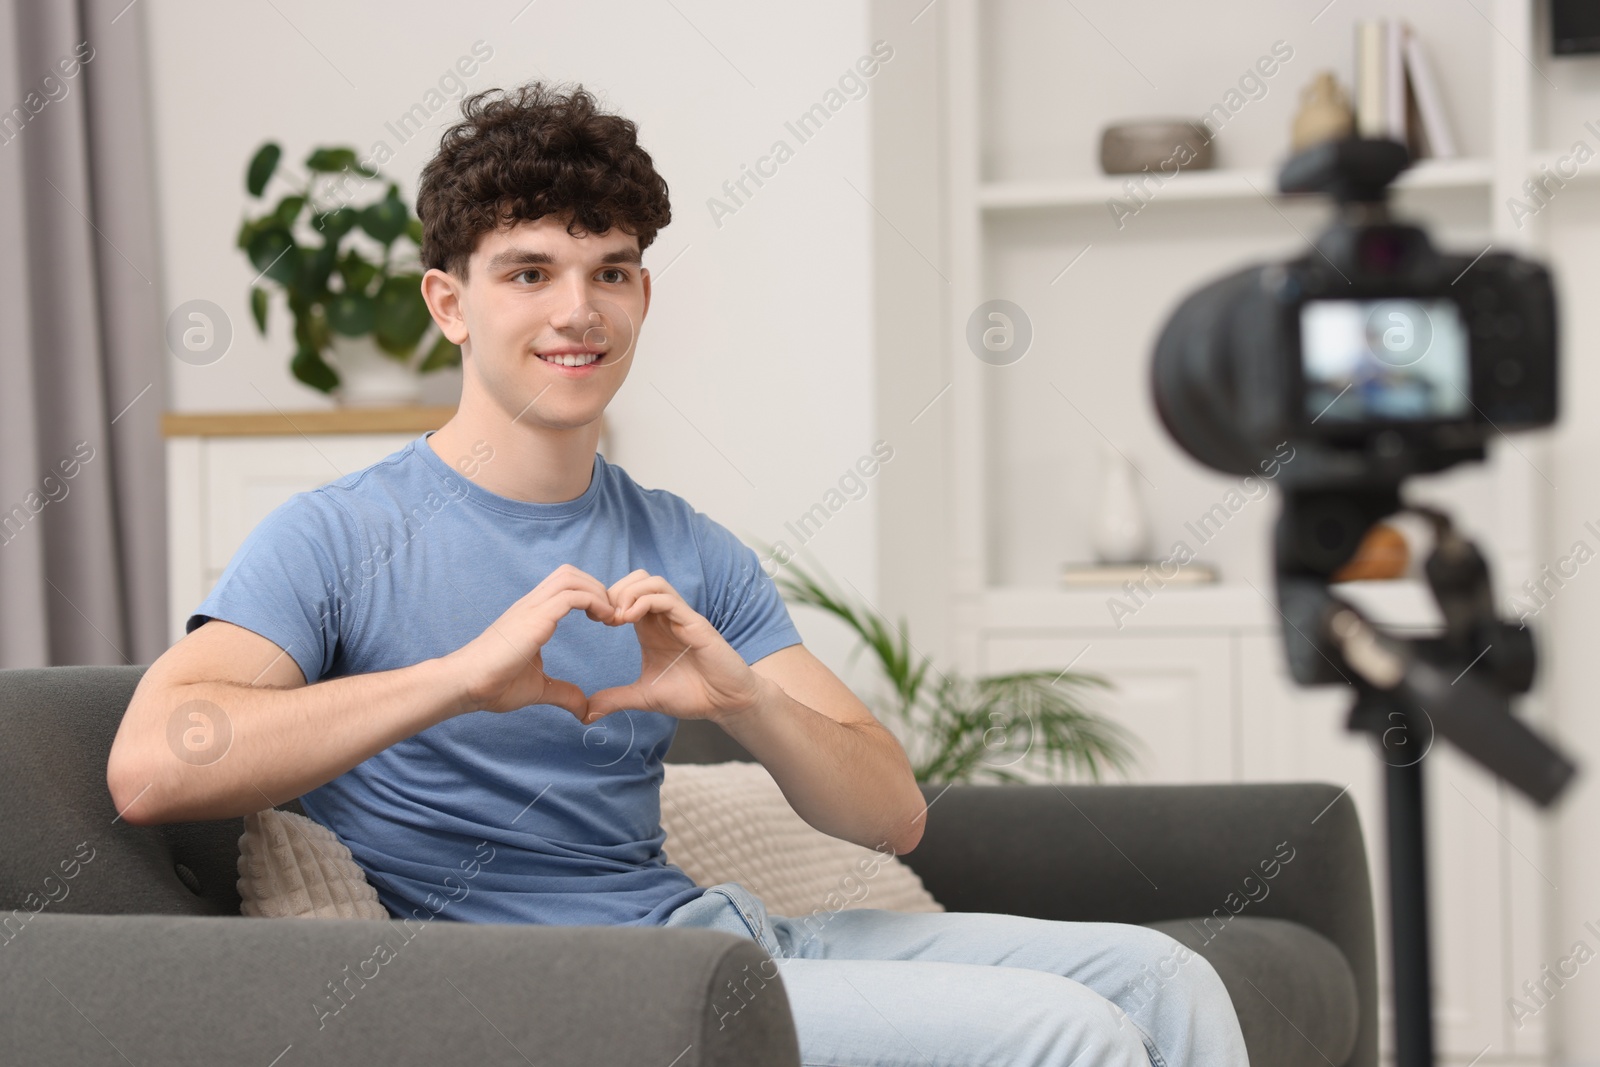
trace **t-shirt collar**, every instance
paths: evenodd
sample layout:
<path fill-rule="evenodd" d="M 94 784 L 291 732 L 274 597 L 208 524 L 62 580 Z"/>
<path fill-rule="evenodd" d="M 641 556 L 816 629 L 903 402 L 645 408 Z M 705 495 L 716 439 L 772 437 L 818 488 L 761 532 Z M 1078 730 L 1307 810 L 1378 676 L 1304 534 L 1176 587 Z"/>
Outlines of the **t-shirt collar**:
<path fill-rule="evenodd" d="M 430 429 L 411 442 L 411 449 L 442 485 L 445 493 L 452 499 L 462 499 L 491 510 L 517 517 L 539 519 L 563 519 L 577 514 L 588 508 L 598 495 L 604 477 L 605 463 L 599 452 L 595 452 L 590 481 L 583 494 L 570 500 L 557 502 L 533 502 L 514 499 L 492 492 L 467 478 L 444 461 L 427 442 L 427 438 L 436 431 Z"/>

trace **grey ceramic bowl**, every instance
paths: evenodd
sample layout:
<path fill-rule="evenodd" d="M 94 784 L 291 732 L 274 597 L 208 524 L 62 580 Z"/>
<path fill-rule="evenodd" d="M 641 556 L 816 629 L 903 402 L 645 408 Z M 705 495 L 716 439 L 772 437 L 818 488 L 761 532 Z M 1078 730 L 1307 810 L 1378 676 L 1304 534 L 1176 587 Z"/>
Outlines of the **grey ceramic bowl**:
<path fill-rule="evenodd" d="M 1113 124 L 1103 130 L 1100 149 L 1100 165 L 1106 174 L 1139 173 L 1147 167 L 1153 172 L 1171 173 L 1180 168 L 1184 170 L 1209 169 L 1213 164 L 1212 143 L 1204 127 L 1198 123 L 1180 119 L 1144 120 Z"/>

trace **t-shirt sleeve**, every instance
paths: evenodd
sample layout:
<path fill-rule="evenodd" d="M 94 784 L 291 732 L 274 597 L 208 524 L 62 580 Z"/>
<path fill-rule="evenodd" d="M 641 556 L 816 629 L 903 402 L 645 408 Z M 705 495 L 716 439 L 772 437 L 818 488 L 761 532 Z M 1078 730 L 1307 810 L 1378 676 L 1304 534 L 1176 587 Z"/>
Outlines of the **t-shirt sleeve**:
<path fill-rule="evenodd" d="M 320 489 L 296 494 L 275 509 L 249 533 L 206 598 L 187 619 L 185 632 L 191 632 L 213 617 L 258 633 L 289 653 L 299 665 L 308 685 L 330 673 L 342 638 L 347 644 L 366 605 L 359 603 L 368 583 L 342 581 L 349 568 L 343 564 L 364 549 L 363 533 L 343 507 Z"/>
<path fill-rule="evenodd" d="M 691 522 L 704 573 L 708 619 L 729 644 L 749 665 L 784 647 L 803 642 L 773 579 L 766 574 L 755 551 L 738 539 L 732 532 L 699 511 L 694 511 Z"/>

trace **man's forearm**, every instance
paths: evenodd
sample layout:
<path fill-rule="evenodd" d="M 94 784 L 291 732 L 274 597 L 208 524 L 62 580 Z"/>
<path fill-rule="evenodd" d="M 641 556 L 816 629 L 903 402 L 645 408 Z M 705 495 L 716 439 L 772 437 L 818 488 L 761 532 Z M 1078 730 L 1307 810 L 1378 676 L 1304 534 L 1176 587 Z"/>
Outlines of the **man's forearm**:
<path fill-rule="evenodd" d="M 898 854 L 910 851 L 921 838 L 927 808 L 906 754 L 895 737 L 879 724 L 841 723 L 801 703 L 768 678 L 763 699 L 756 706 L 721 721 L 722 728 L 768 769 L 797 813 L 820 831 L 871 848 L 886 846 Z"/>
<path fill-rule="evenodd" d="M 114 799 L 127 821 L 140 824 L 232 818 L 282 803 L 326 783 L 389 746 L 462 712 L 461 688 L 441 660 L 429 660 L 409 667 L 331 679 L 292 689 L 255 687 L 223 682 L 192 683 L 162 695 L 163 720 L 194 713 L 196 728 L 227 745 L 215 758 L 184 759 L 169 749 L 167 736 L 123 766 Z"/>

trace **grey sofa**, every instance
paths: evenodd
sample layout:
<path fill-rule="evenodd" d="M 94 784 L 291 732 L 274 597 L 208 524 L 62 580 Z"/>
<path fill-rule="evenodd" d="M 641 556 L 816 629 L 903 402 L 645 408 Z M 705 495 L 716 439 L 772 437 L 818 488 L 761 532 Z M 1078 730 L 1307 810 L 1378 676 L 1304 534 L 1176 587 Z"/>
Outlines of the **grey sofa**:
<path fill-rule="evenodd" d="M 294 922 L 242 918 L 235 882 L 240 819 L 138 828 L 118 819 L 104 781 L 109 746 L 143 666 L 0 670 L 0 794 L 4 803 L 0 887 L 0 1063 L 55 1064 L 403 1064 L 798 1065 L 798 1044 L 781 983 L 718 1026 L 717 991 L 766 956 L 754 941 L 710 930 L 321 920 Z M 1376 1067 L 1378 1046 L 1373 901 L 1359 823 L 1352 802 L 1331 784 L 1294 783 L 1203 786 L 924 786 L 930 806 L 924 839 L 905 859 L 947 909 L 1146 924 L 1166 931 L 1208 958 L 1228 984 L 1256 1067 Z M 667 759 L 702 763 L 749 756 L 714 725 L 684 722 Z M 1267 881 L 1259 868 L 1287 842 L 1294 856 Z"/>

